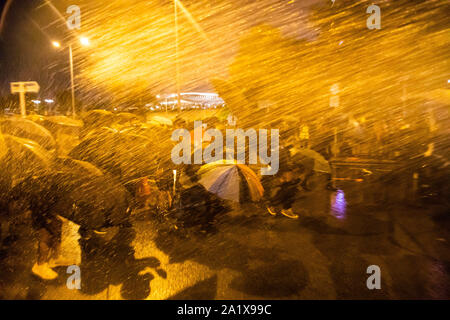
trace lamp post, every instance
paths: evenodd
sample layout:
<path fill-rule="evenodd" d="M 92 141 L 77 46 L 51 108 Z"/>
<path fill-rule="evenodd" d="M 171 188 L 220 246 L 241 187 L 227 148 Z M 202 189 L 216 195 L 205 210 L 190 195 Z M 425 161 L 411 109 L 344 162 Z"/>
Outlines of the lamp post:
<path fill-rule="evenodd" d="M 176 79 L 177 99 L 177 105 L 179 113 L 181 111 L 180 84 L 180 77 L 179 56 L 179 41 L 178 26 L 177 1 L 179 0 L 174 0 L 174 9 L 175 29 L 175 36 L 176 56 Z"/>
<path fill-rule="evenodd" d="M 72 44 L 70 44 L 69 47 L 69 52 L 70 68 L 71 86 L 71 93 L 72 111 L 72 117 L 75 118 L 75 97 L 74 78 L 74 74 L 73 59 L 73 55 Z"/>
<path fill-rule="evenodd" d="M 75 95 L 74 74 L 73 52 L 72 44 L 71 42 L 69 45 L 69 57 L 70 67 L 71 87 L 71 98 L 72 112 L 72 116 L 74 119 L 76 114 L 75 107 Z M 91 44 L 90 43 L 89 39 L 85 37 L 82 37 L 78 40 L 80 40 L 80 44 L 83 46 L 88 46 Z M 57 41 L 53 41 L 52 43 L 55 48 L 60 48 L 61 44 Z"/>

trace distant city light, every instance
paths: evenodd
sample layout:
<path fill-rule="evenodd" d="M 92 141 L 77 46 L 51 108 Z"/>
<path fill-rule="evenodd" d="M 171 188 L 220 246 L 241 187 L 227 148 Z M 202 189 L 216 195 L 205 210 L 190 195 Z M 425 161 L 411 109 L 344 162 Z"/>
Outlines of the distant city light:
<path fill-rule="evenodd" d="M 41 104 L 41 101 L 39 100 L 33 100 L 31 101 L 35 104 Z"/>
<path fill-rule="evenodd" d="M 47 103 L 54 103 L 54 100 L 52 99 L 45 99 L 44 101 Z"/>

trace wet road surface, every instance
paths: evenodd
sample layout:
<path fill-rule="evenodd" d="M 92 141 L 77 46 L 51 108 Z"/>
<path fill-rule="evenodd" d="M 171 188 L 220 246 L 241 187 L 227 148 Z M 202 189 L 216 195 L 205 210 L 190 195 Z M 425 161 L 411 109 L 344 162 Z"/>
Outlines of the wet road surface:
<path fill-rule="evenodd" d="M 94 239 L 82 243 L 81 290 L 69 290 L 66 286 L 67 277 L 66 266 L 54 269 L 60 274 L 55 281 L 42 281 L 31 274 L 36 248 L 33 234 L 26 223 L 15 226 L 18 237 L 4 242 L 1 253 L 0 297 L 6 299 L 278 299 L 450 299 L 450 219 L 442 208 L 398 205 L 369 205 L 353 200 L 351 193 L 323 191 L 302 194 L 295 203 L 294 211 L 301 214 L 297 221 L 281 216 L 272 217 L 259 207 L 247 205 L 228 215 L 215 224 L 215 229 L 208 232 L 176 230 L 148 216 L 136 218 L 132 229 L 121 231 L 107 246 Z M 381 268 L 381 290 L 369 290 L 365 284 L 369 275 L 366 271 L 371 264 Z"/>

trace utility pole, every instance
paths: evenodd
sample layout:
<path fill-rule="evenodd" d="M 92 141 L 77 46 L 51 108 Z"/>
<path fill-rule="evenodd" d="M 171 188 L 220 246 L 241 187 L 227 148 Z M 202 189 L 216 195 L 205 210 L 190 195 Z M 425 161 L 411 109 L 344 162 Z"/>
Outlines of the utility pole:
<path fill-rule="evenodd" d="M 70 44 L 69 47 L 70 68 L 71 82 L 71 90 L 72 108 L 72 116 L 74 119 L 76 114 L 75 111 L 75 97 L 74 78 L 74 72 L 73 59 L 73 55 L 72 44 Z"/>
<path fill-rule="evenodd" d="M 25 91 L 23 83 L 21 83 L 21 90 L 19 94 L 20 107 L 21 111 L 21 115 L 22 117 L 26 117 L 26 110 L 25 95 Z"/>
<path fill-rule="evenodd" d="M 178 23 L 178 18 L 177 11 L 178 13 L 177 5 L 177 1 L 179 0 L 174 0 L 174 6 L 175 26 L 175 35 L 176 55 L 176 79 L 177 99 L 177 105 L 179 113 L 181 111 L 180 84 L 180 77 L 179 56 L 179 44 Z"/>

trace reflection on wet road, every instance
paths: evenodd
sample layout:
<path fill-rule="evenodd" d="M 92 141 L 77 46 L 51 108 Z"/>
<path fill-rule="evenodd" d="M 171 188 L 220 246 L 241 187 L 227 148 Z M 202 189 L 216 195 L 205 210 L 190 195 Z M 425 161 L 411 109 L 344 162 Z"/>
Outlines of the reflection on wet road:
<path fill-rule="evenodd" d="M 301 214 L 298 220 L 270 216 L 261 208 L 245 207 L 246 215 L 226 216 L 216 223 L 216 231 L 176 230 L 149 217 L 136 219 L 132 228 L 120 232 L 106 244 L 94 238 L 81 242 L 82 254 L 81 272 L 82 286 L 80 291 L 67 289 L 65 282 L 68 276 L 65 268 L 58 268 L 59 278 L 51 283 L 34 278 L 30 273 L 35 249 L 31 237 L 15 239 L 14 250 L 2 255 L 2 298 L 61 299 L 279 299 L 416 298 L 429 298 L 448 299 L 450 295 L 450 279 L 449 220 L 429 209 L 400 206 L 375 207 L 346 201 L 347 192 L 339 190 L 335 192 L 312 193 L 300 196 L 293 209 Z M 368 290 L 366 286 L 367 275 L 366 270 L 369 265 L 378 265 L 381 269 L 381 290 Z"/>
<path fill-rule="evenodd" d="M 337 192 L 333 194 L 332 193 L 331 208 L 331 212 L 336 218 L 341 219 L 345 219 L 347 203 L 346 204 L 345 194 L 343 190 L 337 190 Z"/>

